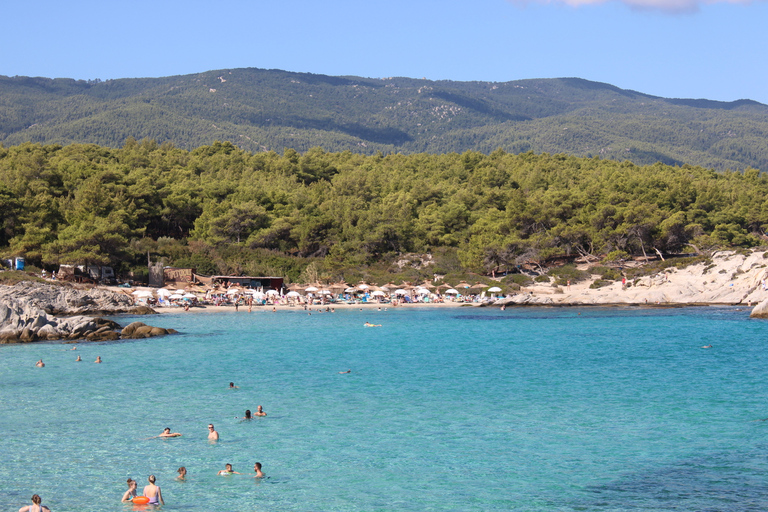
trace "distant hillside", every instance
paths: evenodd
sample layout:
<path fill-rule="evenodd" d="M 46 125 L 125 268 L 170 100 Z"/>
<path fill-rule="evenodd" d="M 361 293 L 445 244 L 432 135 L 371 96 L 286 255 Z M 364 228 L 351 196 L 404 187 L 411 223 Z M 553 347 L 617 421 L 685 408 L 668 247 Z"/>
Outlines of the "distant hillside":
<path fill-rule="evenodd" d="M 94 81 L 0 76 L 0 143 L 9 146 L 29 141 L 66 144 L 84 142 L 119 148 L 128 137 L 147 138 L 189 149 L 225 139 L 251 152 L 292 148 L 302 152 L 318 145 L 329 151 L 427 153 L 461 152 L 470 149 L 488 153 L 498 148 L 514 153 L 529 151 L 603 157 L 645 164 L 659 162 L 674 165 L 687 163 L 721 170 L 751 167 L 768 171 L 768 106 L 753 101 L 719 102 L 707 100 L 665 99 L 577 78 L 524 80 L 503 83 L 436 81 L 397 78 L 377 79 L 329 76 L 260 69 L 235 69 L 172 77 Z"/>

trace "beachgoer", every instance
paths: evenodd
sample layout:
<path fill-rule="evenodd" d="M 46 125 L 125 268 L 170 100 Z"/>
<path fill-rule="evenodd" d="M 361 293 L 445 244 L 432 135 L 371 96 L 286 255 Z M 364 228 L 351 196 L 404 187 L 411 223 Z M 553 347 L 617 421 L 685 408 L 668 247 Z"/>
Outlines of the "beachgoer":
<path fill-rule="evenodd" d="M 233 474 L 241 474 L 241 473 L 233 471 L 232 466 L 231 464 L 226 464 L 225 469 L 219 471 L 219 472 L 216 474 L 225 476 Z"/>
<path fill-rule="evenodd" d="M 50 509 L 46 506 L 41 505 L 41 498 L 38 494 L 34 494 L 31 499 L 34 505 L 25 506 L 19 509 L 19 512 L 50 512 Z"/>
<path fill-rule="evenodd" d="M 255 478 L 262 478 L 266 475 L 261 471 L 262 465 L 260 462 L 255 462 L 254 467 L 255 474 Z"/>
<path fill-rule="evenodd" d="M 127 481 L 128 489 L 124 494 L 121 500 L 123 502 L 127 502 L 132 501 L 133 497 L 137 497 L 137 482 L 129 477 Z"/>
<path fill-rule="evenodd" d="M 78 355 L 76 361 L 77 362 L 81 362 L 82 360 L 80 356 L 81 355 Z"/>
<path fill-rule="evenodd" d="M 256 416 L 267 416 L 267 413 L 263 411 L 263 409 L 262 405 L 258 405 L 260 406 L 257 406 L 257 411 L 253 414 Z"/>
<path fill-rule="evenodd" d="M 154 475 L 150 475 L 148 479 L 149 485 L 145 486 L 143 493 L 149 500 L 148 504 L 157 505 L 164 505 L 164 501 L 162 497 L 161 490 L 159 486 L 155 485 L 156 479 Z"/>
<path fill-rule="evenodd" d="M 100 357 L 101 356 L 97 356 L 97 359 L 93 362 L 98 363 L 102 363 L 102 361 Z"/>
<path fill-rule="evenodd" d="M 378 327 L 382 325 L 380 324 L 372 324 L 369 322 L 365 322 L 364 325 L 366 327 Z"/>
<path fill-rule="evenodd" d="M 171 433 L 171 429 L 169 428 L 165 428 L 164 430 L 158 437 L 168 438 L 173 437 L 179 437 L 183 435 L 180 433 Z"/>
<path fill-rule="evenodd" d="M 77 349 L 76 345 L 74 346 L 69 350 L 76 350 Z"/>
<path fill-rule="evenodd" d="M 248 420 L 252 419 L 251 412 L 250 410 L 246 410 L 245 413 L 245 415 L 243 419 Z"/>
<path fill-rule="evenodd" d="M 41 359 L 34 365 L 37 367 L 44 367 L 45 365 L 42 359 Z"/>
<path fill-rule="evenodd" d="M 348 371 L 343 371 L 337 372 L 340 374 L 346 374 L 351 373 L 351 369 L 346 370 Z"/>
<path fill-rule="evenodd" d="M 712 348 L 712 345 L 711 344 L 709 345 L 702 346 L 702 348 L 709 349 L 707 348 Z"/>
<path fill-rule="evenodd" d="M 208 439 L 212 441 L 215 441 L 219 439 L 219 433 L 214 429 L 214 425 L 209 423 L 208 428 L 209 430 Z"/>
<path fill-rule="evenodd" d="M 230 382 L 229 387 L 231 389 L 236 389 L 240 387 L 236 386 L 235 386 L 233 382 Z"/>
<path fill-rule="evenodd" d="M 180 474 L 179 475 L 176 479 L 176 480 L 183 481 L 185 480 L 187 472 L 186 468 L 183 466 L 176 471 Z"/>

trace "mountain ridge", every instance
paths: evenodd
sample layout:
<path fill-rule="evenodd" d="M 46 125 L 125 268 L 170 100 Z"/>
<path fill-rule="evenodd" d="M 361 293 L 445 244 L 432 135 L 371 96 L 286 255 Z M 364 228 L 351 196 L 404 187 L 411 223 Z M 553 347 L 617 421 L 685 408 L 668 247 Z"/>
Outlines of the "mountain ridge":
<path fill-rule="evenodd" d="M 530 151 L 627 160 L 640 164 L 664 163 L 675 165 L 692 164 L 719 170 L 768 169 L 768 106 L 746 98 L 729 102 L 704 99 L 664 98 L 580 78 L 530 79 L 502 82 L 430 80 L 403 77 L 377 78 L 326 75 L 251 68 L 238 68 L 156 78 L 134 78 L 89 81 L 61 78 L 0 76 L 0 143 L 9 146 L 29 141 L 43 143 L 90 143 L 119 148 L 129 137 L 167 142 L 188 150 L 220 140 L 228 140 L 249 152 L 290 149 L 301 151 L 320 146 L 329 151 L 350 151 L 362 153 L 440 153 L 473 150 L 489 153 L 497 148 L 516 153 Z"/>

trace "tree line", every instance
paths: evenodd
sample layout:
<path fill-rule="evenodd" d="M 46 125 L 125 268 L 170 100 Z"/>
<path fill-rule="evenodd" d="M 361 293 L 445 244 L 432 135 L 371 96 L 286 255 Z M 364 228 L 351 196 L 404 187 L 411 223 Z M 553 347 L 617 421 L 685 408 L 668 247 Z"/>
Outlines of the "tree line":
<path fill-rule="evenodd" d="M 123 271 L 146 267 L 147 257 L 176 266 L 197 268 L 199 273 L 250 274 L 280 274 L 296 281 L 310 263 L 327 279 L 353 279 L 369 268 L 394 273 L 403 254 L 437 254 L 436 265 L 420 273 L 460 271 L 489 274 L 510 270 L 523 263 L 541 264 L 553 257 L 576 255 L 615 258 L 659 253 L 702 252 L 717 247 L 749 247 L 762 244 L 768 224 L 768 179 L 758 171 L 720 172 L 695 166 L 644 165 L 601 159 L 548 154 L 467 151 L 463 153 L 366 155 L 313 148 L 301 154 L 296 151 L 249 153 L 228 142 L 217 142 L 189 151 L 150 140 L 128 139 L 119 150 L 91 144 L 60 145 L 28 143 L 0 148 L 0 251 L 6 256 L 20 255 L 36 265 L 79 264 L 109 264 Z"/>

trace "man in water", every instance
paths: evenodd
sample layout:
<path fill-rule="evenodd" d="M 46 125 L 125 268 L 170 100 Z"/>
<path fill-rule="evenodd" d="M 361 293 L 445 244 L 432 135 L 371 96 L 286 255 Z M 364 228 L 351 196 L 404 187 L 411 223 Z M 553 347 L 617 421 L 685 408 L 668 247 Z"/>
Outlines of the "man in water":
<path fill-rule="evenodd" d="M 237 389 L 240 387 L 236 386 L 233 382 L 230 382 L 229 387 L 231 389 Z"/>
<path fill-rule="evenodd" d="M 41 358 L 35 365 L 37 367 L 44 367 L 45 365 L 42 360 Z"/>
<path fill-rule="evenodd" d="M 348 371 L 343 371 L 337 372 L 340 374 L 346 374 L 351 373 L 351 369 L 346 370 Z"/>
<path fill-rule="evenodd" d="M 219 438 L 219 433 L 214 429 L 214 425 L 209 423 L 208 428 L 209 430 L 208 439 L 212 441 L 217 441 Z"/>
<path fill-rule="evenodd" d="M 165 428 L 163 432 L 158 436 L 162 438 L 179 437 L 183 435 L 180 433 L 171 433 L 171 429 L 169 428 Z"/>
<path fill-rule="evenodd" d="M 254 464 L 255 478 L 264 478 L 265 474 L 261 471 L 262 465 L 259 461 Z"/>
<path fill-rule="evenodd" d="M 260 404 L 257 408 L 257 411 L 253 414 L 256 416 L 267 416 L 267 413 L 263 411 L 263 408 Z"/>
<path fill-rule="evenodd" d="M 102 363 L 101 357 L 99 356 L 97 356 L 97 359 L 93 362 L 98 363 Z"/>

